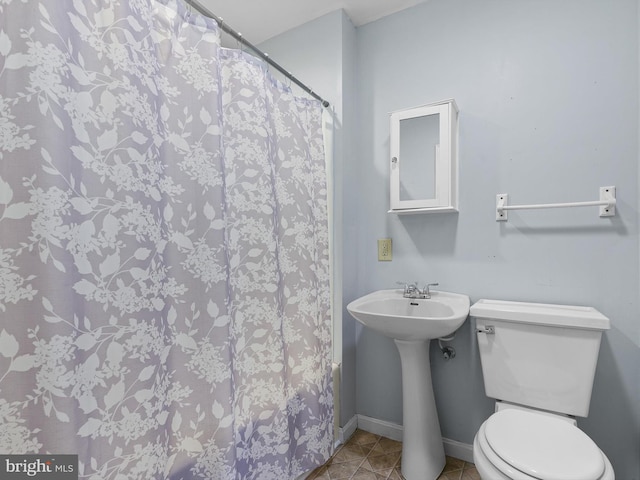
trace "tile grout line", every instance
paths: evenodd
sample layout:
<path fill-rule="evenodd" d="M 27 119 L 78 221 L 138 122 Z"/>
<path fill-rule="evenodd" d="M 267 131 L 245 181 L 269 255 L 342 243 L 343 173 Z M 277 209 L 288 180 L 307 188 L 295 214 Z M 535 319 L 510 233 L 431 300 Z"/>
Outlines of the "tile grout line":
<path fill-rule="evenodd" d="M 376 446 L 379 446 L 383 436 L 378 435 L 376 441 L 373 446 L 366 455 L 362 462 L 361 466 L 367 461 L 374 451 Z M 386 476 L 385 480 L 389 479 L 398 465 L 401 458 L 401 455 L 394 463 L 389 472 Z M 381 450 L 380 451 L 380 455 L 389 455 L 384 448 L 380 445 Z M 357 474 L 357 470 L 352 476 L 350 480 Z M 374 473 L 379 475 L 378 471 Z"/>
<path fill-rule="evenodd" d="M 353 480 L 353 479 L 358 472 L 363 466 L 370 454 L 377 445 L 379 444 L 380 438 L 377 438 L 376 442 L 374 443 L 372 447 L 362 459 L 358 466 L 352 475 L 351 474 L 348 480 Z M 359 447 L 362 448 L 362 444 L 358 444 Z"/>
<path fill-rule="evenodd" d="M 362 459 L 355 471 L 351 476 L 350 474 L 349 480 L 352 480 L 355 475 L 357 474 L 358 470 L 362 467 L 366 460 L 368 456 L 368 454 L 362 458 Z M 374 447 L 378 444 L 379 438 L 378 440 L 374 445 Z"/>

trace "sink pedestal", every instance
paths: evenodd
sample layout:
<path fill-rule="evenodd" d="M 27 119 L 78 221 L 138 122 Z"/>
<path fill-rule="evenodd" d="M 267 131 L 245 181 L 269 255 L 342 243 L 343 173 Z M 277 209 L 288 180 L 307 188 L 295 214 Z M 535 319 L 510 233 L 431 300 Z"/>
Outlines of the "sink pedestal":
<path fill-rule="evenodd" d="M 403 443 L 401 471 L 406 480 L 435 480 L 445 467 L 445 456 L 433 390 L 429 354 L 430 341 L 414 340 L 399 340 L 394 340 L 400 353 L 402 374 L 403 414 Z"/>

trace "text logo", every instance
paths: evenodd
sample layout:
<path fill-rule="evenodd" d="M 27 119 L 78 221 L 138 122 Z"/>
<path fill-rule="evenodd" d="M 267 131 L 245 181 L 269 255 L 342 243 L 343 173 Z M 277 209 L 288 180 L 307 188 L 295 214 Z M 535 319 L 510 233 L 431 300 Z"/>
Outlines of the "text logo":
<path fill-rule="evenodd" d="M 3 480 L 78 480 L 78 455 L 0 455 L 0 478 Z"/>

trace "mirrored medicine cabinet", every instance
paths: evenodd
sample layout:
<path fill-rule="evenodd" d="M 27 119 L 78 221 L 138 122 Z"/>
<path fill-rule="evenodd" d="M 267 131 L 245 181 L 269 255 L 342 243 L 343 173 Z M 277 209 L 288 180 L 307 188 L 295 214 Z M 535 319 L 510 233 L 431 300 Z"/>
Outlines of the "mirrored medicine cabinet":
<path fill-rule="evenodd" d="M 458 109 L 454 99 L 394 112 L 390 116 L 390 213 L 407 214 L 437 212 L 458 212 L 458 161 L 457 157 L 458 129 Z"/>

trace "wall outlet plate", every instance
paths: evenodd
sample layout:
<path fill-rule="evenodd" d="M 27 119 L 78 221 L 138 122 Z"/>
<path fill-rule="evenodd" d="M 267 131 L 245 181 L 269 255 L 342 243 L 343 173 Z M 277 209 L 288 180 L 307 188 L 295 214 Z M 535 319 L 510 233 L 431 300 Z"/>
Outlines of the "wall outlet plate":
<path fill-rule="evenodd" d="M 378 261 L 392 261 L 392 238 L 384 238 L 382 239 L 378 239 Z"/>

